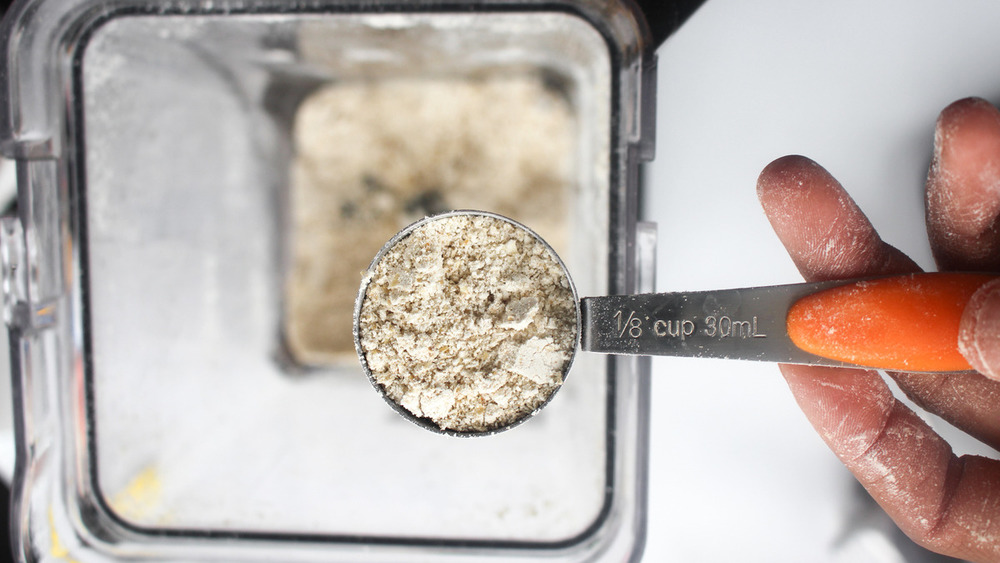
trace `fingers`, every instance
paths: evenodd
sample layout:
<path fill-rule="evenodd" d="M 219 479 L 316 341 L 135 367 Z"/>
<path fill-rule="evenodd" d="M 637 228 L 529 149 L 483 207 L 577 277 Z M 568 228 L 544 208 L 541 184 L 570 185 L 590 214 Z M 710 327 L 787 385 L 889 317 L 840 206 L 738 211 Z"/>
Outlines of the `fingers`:
<path fill-rule="evenodd" d="M 967 98 L 953 103 L 942 111 L 936 124 L 934 158 L 928 174 L 927 189 L 927 227 L 933 253 L 940 269 L 1000 272 L 1000 132 L 1000 111 L 983 99 Z M 990 380 L 983 379 L 974 374 L 958 374 L 933 380 L 916 375 L 894 374 L 901 388 L 918 404 L 933 412 L 955 413 L 943 416 L 949 419 L 956 417 L 963 421 L 959 426 L 997 449 L 1000 445 L 1000 373 L 1000 286 L 995 282 L 980 289 L 969 302 L 960 325 L 959 349 L 974 368 Z"/>
<path fill-rule="evenodd" d="M 977 371 L 995 380 L 1000 380 L 1000 279 L 989 283 L 978 290 L 966 306 L 959 328 L 959 349 L 962 354 Z"/>
<path fill-rule="evenodd" d="M 804 413 L 832 449 L 908 535 L 933 550 L 976 561 L 1000 560 L 1000 462 L 977 457 L 955 457 L 947 443 L 906 406 L 898 402 L 876 372 L 803 366 L 782 366 L 782 371 Z M 818 165 L 802 157 L 783 157 L 767 167 L 758 179 L 758 195 L 771 224 L 805 278 L 819 280 L 916 271 L 918 267 L 903 254 L 880 239 L 870 223 L 833 178 Z M 997 226 L 1000 209 L 1000 167 L 996 166 L 1000 132 L 995 110 L 979 101 L 963 101 L 946 110 L 939 121 L 935 161 L 928 178 L 928 227 L 938 263 L 948 268 L 1000 269 L 1000 237 Z M 972 373 L 941 375 L 891 374 L 914 401 L 995 447 L 1000 443 L 1000 383 Z M 967 353 L 986 365 L 994 360 L 978 339 L 990 337 L 1000 341 L 1000 322 L 992 312 L 1000 309 L 1000 290 L 975 296 L 963 322 Z M 986 151 L 978 151 L 972 146 L 984 144 Z"/>
<path fill-rule="evenodd" d="M 942 268 L 993 271 L 1000 270 L 1000 146 L 1000 111 L 984 100 L 969 98 L 954 103 L 944 110 L 939 117 L 935 137 L 935 157 L 928 176 L 927 211 L 928 231 L 936 259 Z M 980 289 L 968 305 L 960 329 L 960 350 L 979 372 L 995 380 L 1000 380 L 1000 281 Z"/>
<path fill-rule="evenodd" d="M 926 411 L 936 414 L 970 435 L 995 449 L 1000 449 L 1000 387 L 1000 383 L 973 372 L 942 374 L 915 374 L 893 372 L 889 373 L 909 399 Z"/>
<path fill-rule="evenodd" d="M 974 561 L 994 561 L 1000 558 L 1000 462 L 972 456 L 955 457 L 947 443 L 914 413 L 896 400 L 884 382 L 873 372 L 806 366 L 784 365 L 781 369 L 802 410 L 830 448 L 851 471 L 907 535 L 930 549 Z"/>
<path fill-rule="evenodd" d="M 953 103 L 941 112 L 936 125 L 934 158 L 928 174 L 926 212 L 929 239 L 936 260 L 941 270 L 995 271 L 1000 270 L 1000 158 L 1000 112 L 987 101 L 976 98 L 968 98 Z"/>
<path fill-rule="evenodd" d="M 763 208 L 773 228 L 801 273 L 808 281 L 818 281 L 884 274 L 907 273 L 919 270 L 918 266 L 901 252 L 881 240 L 869 221 L 839 184 L 827 171 L 811 160 L 800 156 L 787 156 L 770 163 L 759 176 L 757 190 Z"/>
<path fill-rule="evenodd" d="M 839 184 L 827 171 L 811 160 L 798 156 L 790 156 L 776 160 L 765 168 L 758 180 L 758 195 L 772 226 L 805 278 L 810 281 L 912 272 L 919 268 L 908 257 L 879 238 L 872 225 Z M 940 416 L 971 435 L 994 447 L 1000 446 L 1000 383 L 973 373 L 939 375 L 891 373 L 903 392 L 921 407 Z"/>

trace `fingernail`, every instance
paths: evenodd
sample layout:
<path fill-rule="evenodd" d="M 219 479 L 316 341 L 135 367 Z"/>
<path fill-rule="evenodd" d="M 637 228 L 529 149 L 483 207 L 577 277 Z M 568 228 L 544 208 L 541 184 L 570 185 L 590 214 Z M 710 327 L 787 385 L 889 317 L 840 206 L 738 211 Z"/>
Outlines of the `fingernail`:
<path fill-rule="evenodd" d="M 1000 380 L 1000 280 L 994 280 L 979 288 L 967 304 L 960 323 L 959 336 L 959 350 L 962 354 L 977 371 L 993 379 Z"/>

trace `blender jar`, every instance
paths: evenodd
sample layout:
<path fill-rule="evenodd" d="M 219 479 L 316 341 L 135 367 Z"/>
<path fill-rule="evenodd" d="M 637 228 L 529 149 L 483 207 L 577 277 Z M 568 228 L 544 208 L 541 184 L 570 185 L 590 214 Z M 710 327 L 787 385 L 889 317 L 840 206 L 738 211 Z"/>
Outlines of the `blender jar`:
<path fill-rule="evenodd" d="M 0 149 L 18 165 L 19 214 L 2 222 L 4 310 L 10 333 L 18 441 L 13 526 L 23 560 L 264 560 L 397 561 L 509 559 L 556 561 L 620 560 L 638 556 L 644 532 L 648 360 L 580 354 L 557 400 L 526 424 L 492 437 L 468 440 L 432 434 L 403 421 L 371 389 L 350 348 L 350 310 L 366 262 L 395 231 L 423 215 L 462 207 L 508 214 L 544 235 L 563 256 L 582 296 L 650 290 L 655 231 L 636 220 L 638 165 L 652 156 L 652 103 L 655 63 L 646 24 L 630 3 L 586 0 L 437 2 L 91 0 L 23 2 L 10 11 L 3 27 L 4 107 L 0 121 Z"/>

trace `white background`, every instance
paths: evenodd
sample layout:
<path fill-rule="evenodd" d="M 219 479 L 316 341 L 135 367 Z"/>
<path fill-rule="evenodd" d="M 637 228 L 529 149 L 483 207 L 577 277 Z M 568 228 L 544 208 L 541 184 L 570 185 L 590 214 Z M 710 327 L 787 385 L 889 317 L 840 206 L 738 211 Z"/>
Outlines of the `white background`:
<path fill-rule="evenodd" d="M 669 291 L 793 283 L 801 279 L 772 232 L 756 200 L 755 183 L 760 170 L 772 159 L 795 152 L 818 160 L 840 180 L 868 214 L 885 240 L 911 254 L 924 268 L 933 268 L 924 232 L 922 190 L 932 146 L 934 118 L 952 100 L 975 95 L 1000 103 L 1000 1 L 893 0 L 824 2 L 785 0 L 709 0 L 659 51 L 657 156 L 649 171 L 644 217 L 659 224 L 658 291 Z M 872 504 L 811 429 L 774 366 L 705 360 L 653 359 L 649 535 L 643 561 L 809 561 L 938 561 L 942 559 L 916 551 Z M 957 436 L 959 452 L 977 451 L 969 439 Z"/>

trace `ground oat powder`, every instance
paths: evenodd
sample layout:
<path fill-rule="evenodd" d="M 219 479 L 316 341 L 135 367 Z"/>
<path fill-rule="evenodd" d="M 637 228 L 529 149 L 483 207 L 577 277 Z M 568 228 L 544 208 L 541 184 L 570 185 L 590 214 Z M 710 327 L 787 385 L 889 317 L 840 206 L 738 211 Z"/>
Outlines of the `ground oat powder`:
<path fill-rule="evenodd" d="M 561 92 L 546 85 L 543 75 L 514 73 L 468 78 L 414 78 L 337 82 L 313 92 L 296 113 L 294 130 L 296 153 L 291 176 L 291 256 L 286 298 L 285 333 L 290 354 L 298 364 L 321 366 L 355 361 L 353 336 L 350 329 L 360 274 L 385 241 L 405 226 L 422 217 L 454 209 L 486 209 L 530 225 L 559 252 L 566 247 L 567 217 L 573 174 L 571 163 L 576 129 L 568 101 Z"/>
<path fill-rule="evenodd" d="M 567 275 L 551 250 L 529 232 L 492 215 L 448 215 L 422 224 L 390 249 L 371 272 L 359 315 L 359 338 L 368 367 L 388 397 L 418 417 L 428 418 L 441 428 L 460 432 L 496 430 L 524 418 L 542 405 L 559 387 L 576 345 L 576 302 Z"/>

